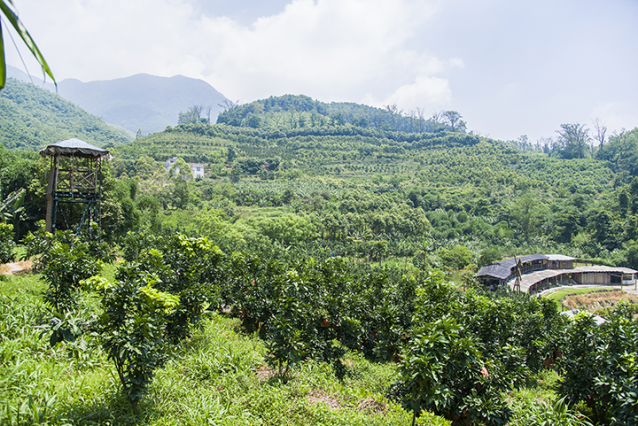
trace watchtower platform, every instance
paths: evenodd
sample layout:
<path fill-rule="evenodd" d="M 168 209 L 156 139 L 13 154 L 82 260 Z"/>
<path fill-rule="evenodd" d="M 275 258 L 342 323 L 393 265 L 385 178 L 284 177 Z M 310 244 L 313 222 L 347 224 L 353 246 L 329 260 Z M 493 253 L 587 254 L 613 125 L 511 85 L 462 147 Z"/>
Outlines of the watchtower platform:
<path fill-rule="evenodd" d="M 75 232 L 77 236 L 86 220 L 89 225 L 94 222 L 100 225 L 101 181 L 101 167 L 103 159 L 110 159 L 110 152 L 78 139 L 69 139 L 48 146 L 40 151 L 41 156 L 51 158 L 51 166 L 48 179 L 47 194 L 46 232 L 54 232 L 59 225 L 63 225 L 67 229 L 76 226 Z M 84 204 L 86 205 L 78 224 L 73 223 L 71 219 L 74 204 Z M 68 205 L 67 216 L 64 212 L 63 205 Z"/>

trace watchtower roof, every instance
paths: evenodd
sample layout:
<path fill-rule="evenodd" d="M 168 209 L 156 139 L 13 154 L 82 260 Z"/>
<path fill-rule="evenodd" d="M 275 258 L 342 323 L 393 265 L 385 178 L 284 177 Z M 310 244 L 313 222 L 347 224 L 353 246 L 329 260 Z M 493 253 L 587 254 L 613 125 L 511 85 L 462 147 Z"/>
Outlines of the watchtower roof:
<path fill-rule="evenodd" d="M 44 157 L 49 156 L 54 156 L 58 155 L 66 157 L 98 158 L 100 159 L 110 157 L 110 151 L 98 147 L 78 139 L 73 138 L 55 143 L 48 146 L 40 151 L 40 155 Z"/>

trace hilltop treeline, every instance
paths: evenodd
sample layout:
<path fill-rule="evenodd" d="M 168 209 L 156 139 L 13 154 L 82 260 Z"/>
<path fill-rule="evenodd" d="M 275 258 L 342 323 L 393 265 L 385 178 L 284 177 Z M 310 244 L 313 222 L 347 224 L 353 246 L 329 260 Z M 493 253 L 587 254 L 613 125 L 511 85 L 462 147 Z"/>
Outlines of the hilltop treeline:
<path fill-rule="evenodd" d="M 218 115 L 217 124 L 225 124 L 237 127 L 291 129 L 299 129 L 329 126 L 341 126 L 348 124 L 358 127 L 414 133 L 432 133 L 440 131 L 465 131 L 465 125 L 459 114 L 453 111 L 439 113 L 435 112 L 432 117 L 426 117 L 424 111 L 420 109 L 405 112 L 394 105 L 388 105 L 382 109 L 354 103 L 338 102 L 326 103 L 314 100 L 307 96 L 301 95 L 285 95 L 277 97 L 272 96 L 268 98 L 241 105 L 228 104 L 226 109 Z"/>

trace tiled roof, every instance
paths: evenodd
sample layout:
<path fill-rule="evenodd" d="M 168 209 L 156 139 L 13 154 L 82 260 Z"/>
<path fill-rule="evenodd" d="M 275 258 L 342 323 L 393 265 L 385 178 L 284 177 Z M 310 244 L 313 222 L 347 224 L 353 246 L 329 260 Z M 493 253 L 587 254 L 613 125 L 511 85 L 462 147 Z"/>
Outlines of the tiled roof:
<path fill-rule="evenodd" d="M 516 266 L 516 261 L 514 258 L 510 258 L 482 267 L 475 276 L 476 277 L 489 276 L 501 279 L 505 279 L 511 276 L 513 268 Z M 517 260 L 520 260 L 523 264 L 534 261 L 548 259 L 548 256 L 536 254 L 537 255 L 529 255 L 518 257 Z"/>

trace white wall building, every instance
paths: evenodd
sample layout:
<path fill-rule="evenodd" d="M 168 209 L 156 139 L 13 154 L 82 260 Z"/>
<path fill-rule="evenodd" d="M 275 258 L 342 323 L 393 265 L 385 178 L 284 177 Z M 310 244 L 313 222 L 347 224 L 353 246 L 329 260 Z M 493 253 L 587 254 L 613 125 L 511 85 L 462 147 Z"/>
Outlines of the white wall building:
<path fill-rule="evenodd" d="M 198 163 L 187 163 L 191 169 L 194 178 L 204 178 L 204 164 Z M 178 157 L 173 157 L 166 160 L 165 165 L 165 169 L 169 172 L 171 168 L 176 162 Z M 177 169 L 177 173 L 179 173 L 179 169 Z"/>

